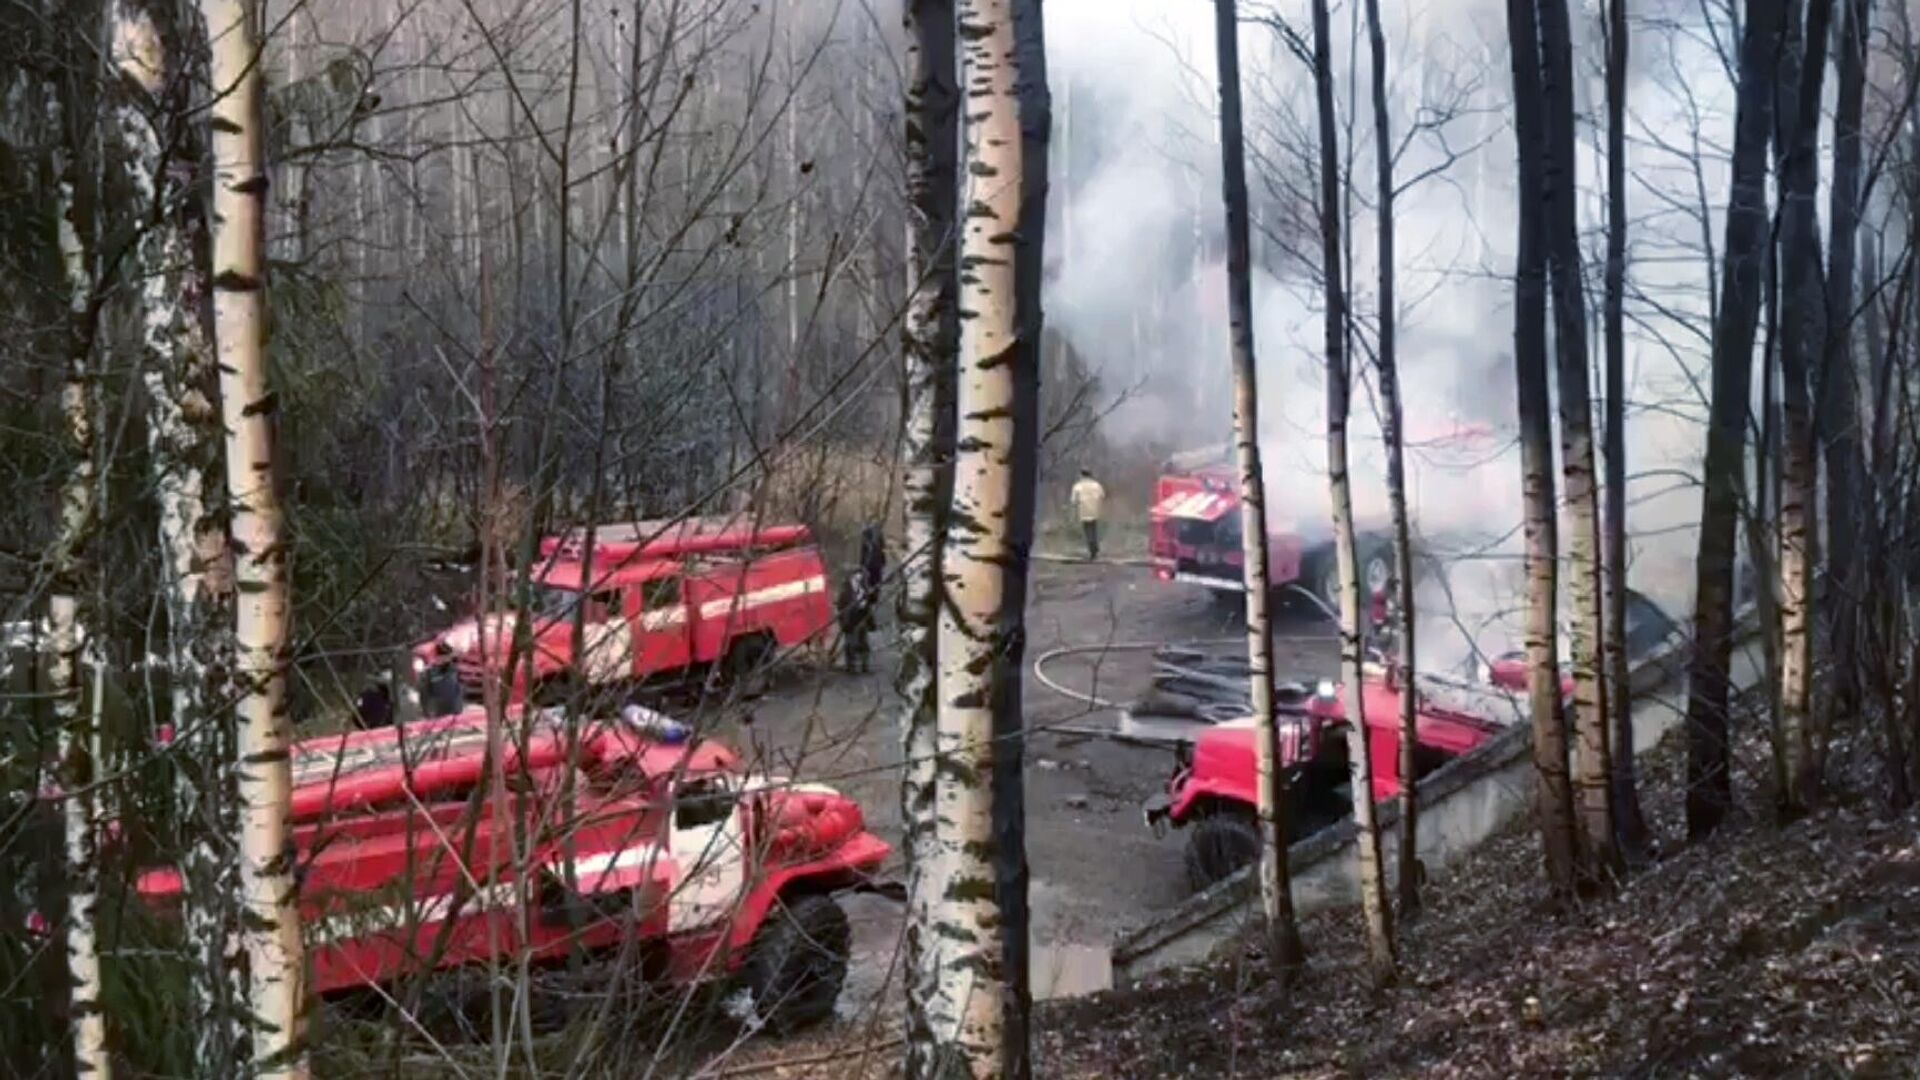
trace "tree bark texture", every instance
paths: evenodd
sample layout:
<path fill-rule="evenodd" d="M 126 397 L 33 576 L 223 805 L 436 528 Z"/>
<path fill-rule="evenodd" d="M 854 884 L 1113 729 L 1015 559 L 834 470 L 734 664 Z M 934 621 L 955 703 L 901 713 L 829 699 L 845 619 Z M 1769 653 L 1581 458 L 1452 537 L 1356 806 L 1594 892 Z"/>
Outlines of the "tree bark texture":
<path fill-rule="evenodd" d="M 1518 148 L 1517 249 L 1514 345 L 1522 464 L 1528 610 L 1525 628 L 1536 781 L 1536 806 L 1550 887 L 1562 900 L 1573 895 L 1576 871 L 1575 824 L 1557 651 L 1557 523 L 1545 333 L 1548 236 L 1542 194 L 1545 183 L 1545 121 L 1538 25 L 1534 0 L 1507 0 L 1507 16 L 1514 87 L 1516 144 Z"/>
<path fill-rule="evenodd" d="M 1569 533 L 1566 564 L 1573 610 L 1570 625 L 1576 765 L 1574 785 L 1584 876 L 1593 882 L 1607 879 L 1617 864 L 1611 796 L 1611 751 L 1602 684 L 1602 605 L 1599 552 L 1599 522 L 1584 283 L 1578 220 L 1575 143 L 1574 73 L 1567 0 L 1539 0 L 1543 89 L 1547 128 L 1544 198 L 1548 237 L 1546 242 L 1554 318 L 1561 457 Z"/>
<path fill-rule="evenodd" d="M 1732 803 L 1729 744 L 1730 668 L 1733 640 L 1733 581 L 1736 523 L 1745 470 L 1745 450 L 1762 255 L 1767 242 L 1766 157 L 1772 123 L 1775 62 L 1784 20 L 1784 6 L 1776 0 L 1749 0 L 1742 29 L 1730 193 L 1722 249 L 1721 298 L 1714 324 L 1710 414 L 1706 444 L 1693 637 L 1688 669 L 1686 817 L 1689 835 L 1698 838 L 1723 823 Z"/>
<path fill-rule="evenodd" d="M 1015 268 L 1011 483 L 1008 508 L 1008 559 L 1002 609 L 1004 643 L 995 680 L 995 764 L 992 787 L 997 885 L 1002 923 L 1000 942 L 1007 989 L 1002 993 L 1003 1033 L 999 1076 L 1006 1080 L 1026 1080 L 1031 1075 L 1030 874 L 1025 841 L 1024 728 L 1025 610 L 1036 517 L 1041 425 L 1040 386 L 1043 370 L 1044 320 L 1042 302 L 1052 110 L 1047 74 L 1041 0 L 1013 0 L 1015 81 L 1021 149 L 1019 210 L 1015 236 Z"/>
<path fill-rule="evenodd" d="M 1783 454 L 1780 462 L 1782 498 L 1779 506 L 1781 606 L 1780 733 L 1776 749 L 1785 755 L 1777 770 L 1783 783 L 1776 795 L 1780 814 L 1791 817 L 1806 811 L 1815 785 L 1811 712 L 1817 475 L 1810 381 L 1824 342 L 1824 285 L 1817 230 L 1818 134 L 1832 0 L 1806 0 L 1805 38 L 1796 45 L 1794 4 L 1790 4 L 1777 98 L 1782 111 L 1775 126 L 1778 138 L 1782 291 L 1780 350 L 1783 415 Z"/>
<path fill-rule="evenodd" d="M 291 773 L 287 679 L 291 647 L 289 552 L 274 468 L 276 400 L 270 386 L 265 336 L 264 213 L 268 183 L 263 151 L 263 95 L 254 8 L 238 0 L 200 0 L 211 50 L 213 313 L 222 412 L 236 599 L 234 694 L 239 753 L 237 787 L 241 806 L 240 871 L 246 914 L 243 927 L 254 1029 L 254 1071 L 263 1078 L 295 1078 L 309 1074 L 303 1034 L 304 964 L 288 824 Z"/>
<path fill-rule="evenodd" d="M 1830 192 L 1829 230 L 1824 351 L 1817 377 L 1816 409 L 1829 486 L 1826 561 L 1829 566 L 1825 608 L 1832 683 L 1815 724 L 1818 731 L 1831 732 L 1834 719 L 1853 715 L 1863 695 L 1855 658 L 1869 599 L 1866 594 L 1866 557 L 1862 557 L 1860 537 L 1871 530 L 1882 491 L 1868 481 L 1860 427 L 1854 340 L 1858 229 L 1861 215 L 1862 123 L 1868 43 L 1871 32 L 1871 6 L 1868 0 L 1842 0 L 1841 25 L 1835 45 L 1837 92 L 1834 120 L 1834 174 Z"/>
<path fill-rule="evenodd" d="M 1351 375 L 1346 338 L 1347 305 L 1343 274 L 1341 180 L 1332 70 L 1328 4 L 1325 0 L 1312 0 L 1313 56 L 1319 139 L 1319 219 L 1326 298 L 1325 331 L 1327 462 L 1341 598 L 1342 664 L 1355 820 L 1361 836 L 1356 846 L 1371 977 L 1377 986 L 1393 981 L 1396 963 L 1375 809 L 1363 690 L 1360 590 L 1348 456 Z"/>
<path fill-rule="evenodd" d="M 961 322 L 957 371 L 954 485 L 941 568 L 944 593 L 940 611 L 934 831 L 923 873 L 929 901 L 927 959 L 938 967 L 926 1011 L 938 1049 L 937 1076 L 967 1075 L 985 1080 L 1025 1068 L 1025 1048 L 1009 1045 L 1006 1007 L 1019 994 L 1024 974 L 1006 971 L 1003 935 L 1008 932 L 995 813 L 1002 719 L 1008 650 L 1021 630 L 1019 613 L 1008 611 L 1009 577 L 1020 570 L 1014 545 L 1021 381 L 1017 366 L 1029 358 L 1018 339 L 1017 231 L 1023 219 L 1023 155 L 1014 0 L 964 0 L 956 12 L 966 107 L 963 114 L 964 170 L 958 304 Z"/>
<path fill-rule="evenodd" d="M 95 447 L 96 372 L 92 361 L 94 292 L 93 207 L 84 175 L 89 158 L 83 153 L 87 118 L 64 86 L 47 88 L 54 130 L 63 141 L 57 161 L 55 227 L 67 301 L 64 378 L 60 398 L 66 472 L 60 483 L 48 609 L 48 678 L 58 757 L 56 779 L 63 831 L 63 868 L 66 902 L 63 924 L 75 1075 L 101 1080 L 112 1075 L 102 1003 L 102 976 L 97 920 L 100 895 L 94 752 L 98 741 L 95 710 L 88 707 L 85 672 L 87 657 L 99 653 L 85 622 L 82 597 L 96 594 L 97 570 L 92 543 L 99 515 Z"/>
<path fill-rule="evenodd" d="M 204 202 L 186 181 L 189 158 L 175 159 L 168 147 L 194 147 L 180 127 L 191 108 L 188 76 L 169 44 L 180 40 L 181 27 L 173 5 L 146 0 L 118 0 L 111 6 L 112 59 L 117 80 L 113 119 L 128 188 L 144 221 L 136 257 L 141 377 L 147 392 L 148 449 L 159 516 L 159 545 L 170 673 L 167 721 L 174 735 L 169 756 L 174 776 L 176 836 L 186 888 L 183 896 L 185 932 L 194 960 L 188 967 L 196 1070 L 203 1075 L 230 1075 L 246 1056 L 245 970 L 239 955 L 238 823 L 233 785 L 234 735 L 221 714 L 230 677 L 232 613 L 225 526 L 218 509 L 221 428 L 212 351 L 201 316 L 210 290 L 203 266 Z"/>
<path fill-rule="evenodd" d="M 1387 95 L 1387 48 L 1377 0 L 1366 0 L 1366 12 L 1371 60 L 1371 84 L 1376 156 L 1379 297 L 1377 367 L 1384 419 L 1388 494 L 1394 548 L 1398 617 L 1397 636 L 1399 678 L 1408 690 L 1400 695 L 1399 773 L 1403 779 L 1417 776 L 1418 695 L 1412 691 L 1416 674 L 1416 615 L 1414 606 L 1412 532 L 1407 502 L 1404 454 L 1404 405 L 1399 384 L 1396 345 L 1396 319 L 1394 207 L 1394 177 L 1390 116 Z M 1418 796 L 1416 784 L 1404 781 L 1400 805 L 1397 890 L 1398 914 L 1404 925 L 1419 909 Z"/>
<path fill-rule="evenodd" d="M 1250 701 L 1255 721 L 1257 803 L 1260 837 L 1259 884 L 1269 960 L 1277 980 L 1289 982 L 1305 957 L 1292 904 L 1288 851 L 1286 763 L 1279 761 L 1278 715 L 1274 708 L 1269 545 L 1258 421 L 1258 372 L 1254 349 L 1249 216 L 1240 81 L 1236 0 L 1214 0 L 1219 79 L 1223 198 L 1225 203 L 1230 350 L 1234 392 L 1234 441 L 1239 475 Z"/>
<path fill-rule="evenodd" d="M 1606 703 L 1612 737 L 1612 804 L 1618 840 L 1627 851 L 1638 853 L 1644 849 L 1648 834 L 1637 791 L 1632 713 L 1632 692 L 1625 633 L 1629 574 L 1626 538 L 1627 481 L 1624 300 L 1627 260 L 1626 108 L 1629 37 L 1626 14 L 1627 0 L 1606 0 L 1607 191 L 1607 227 L 1603 301 L 1605 404 L 1604 563 L 1607 569 L 1607 610 L 1605 620 Z"/>
<path fill-rule="evenodd" d="M 901 699 L 904 766 L 901 799 L 909 894 L 903 941 L 909 1077 L 920 1080 L 933 1076 L 935 1049 L 927 1017 L 927 1002 L 938 993 L 940 966 L 931 955 L 939 940 L 927 931 L 933 901 L 925 868 L 930 858 L 934 821 L 937 648 L 946 511 L 952 488 L 953 376 L 958 337 L 955 214 L 958 191 L 955 24 L 953 0 L 912 0 L 905 8 L 908 67 L 905 138 L 909 210 L 907 240 L 908 308 L 903 329 L 904 391 L 902 458 L 905 540 L 899 620 L 904 640 L 897 689 Z"/>

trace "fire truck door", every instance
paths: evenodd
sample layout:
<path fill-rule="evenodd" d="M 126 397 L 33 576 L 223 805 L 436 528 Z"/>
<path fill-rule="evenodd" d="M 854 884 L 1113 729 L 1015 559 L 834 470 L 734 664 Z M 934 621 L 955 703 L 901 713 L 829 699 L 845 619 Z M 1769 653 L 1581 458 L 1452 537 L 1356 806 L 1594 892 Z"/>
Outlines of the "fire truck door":
<path fill-rule="evenodd" d="M 684 667 L 691 662 L 691 621 L 685 597 L 682 576 L 676 575 L 646 582 L 636 591 L 639 608 L 635 621 L 637 632 L 637 674 L 642 676 Z"/>
<path fill-rule="evenodd" d="M 737 778 L 721 775 L 685 784 L 675 795 L 669 850 L 677 871 L 668 904 L 669 933 L 713 925 L 727 918 L 737 905 L 746 879 L 746 846 Z"/>
<path fill-rule="evenodd" d="M 620 593 L 594 597 L 585 623 L 582 644 L 585 654 L 580 667 L 589 682 L 597 685 L 615 682 L 631 677 L 635 657 L 632 625 L 624 613 Z"/>

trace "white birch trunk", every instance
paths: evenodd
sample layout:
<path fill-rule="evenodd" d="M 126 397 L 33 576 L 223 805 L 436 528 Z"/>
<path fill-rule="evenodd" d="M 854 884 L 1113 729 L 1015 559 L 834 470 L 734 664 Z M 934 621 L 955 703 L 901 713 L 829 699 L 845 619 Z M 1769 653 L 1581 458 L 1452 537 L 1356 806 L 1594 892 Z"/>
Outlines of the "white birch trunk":
<path fill-rule="evenodd" d="M 1821 92 L 1827 59 L 1832 0 L 1807 0 L 1804 38 L 1794 24 L 1800 4 L 1790 5 L 1788 38 L 1776 92 L 1782 98 L 1778 130 L 1780 173 L 1781 349 L 1783 444 L 1779 465 L 1780 613 L 1781 659 L 1779 773 L 1783 782 L 1776 796 L 1781 816 L 1791 818 L 1807 811 L 1818 786 L 1812 725 L 1814 578 L 1818 557 L 1818 467 L 1814 405 L 1810 387 L 1825 339 L 1825 277 L 1820 259 L 1816 208 Z"/>
<path fill-rule="evenodd" d="M 947 595 L 940 608 L 935 827 L 923 884 L 930 899 L 929 932 L 937 941 L 927 960 L 940 966 L 926 1011 L 941 1060 L 935 1073 L 988 1079 L 999 1075 L 1005 1034 L 1001 999 L 1008 983 L 1000 943 L 1002 915 L 997 899 L 993 821 L 995 659 L 1012 627 L 1003 624 L 1013 475 L 1016 337 L 1014 228 L 1020 217 L 1023 152 L 1016 91 L 1015 32 L 1011 0 L 964 0 L 957 12 L 965 92 L 963 225 L 960 254 L 960 357 L 957 377 L 954 487 L 941 572 Z"/>
<path fill-rule="evenodd" d="M 302 1031 L 304 966 L 287 823 L 290 793 L 287 669 L 291 637 L 287 544 L 274 477 L 275 400 L 269 385 L 265 347 L 264 214 L 268 181 L 263 156 L 263 109 L 254 9 L 240 0 L 200 0 L 211 46 L 213 193 L 213 296 L 237 602 L 235 676 L 239 747 L 238 789 L 242 812 L 241 879 L 247 916 L 243 936 L 249 967 L 256 1075 L 274 1078 L 306 1077 L 308 1069 Z"/>
<path fill-rule="evenodd" d="M 1239 475 L 1250 702 L 1255 722 L 1257 809 L 1260 839 L 1259 880 L 1268 959 L 1277 980 L 1288 981 L 1304 958 L 1293 907 L 1288 860 L 1287 779 L 1278 754 L 1278 717 L 1274 709 L 1269 542 L 1265 508 L 1265 487 L 1259 443 L 1257 368 L 1254 346 L 1250 245 L 1237 36 L 1238 24 L 1235 0 L 1215 0 L 1215 26 L 1221 101 L 1222 180 L 1227 229 L 1231 367 L 1233 371 L 1235 452 Z"/>
<path fill-rule="evenodd" d="M 1387 91 L 1387 49 L 1377 0 L 1365 0 L 1371 62 L 1370 86 L 1374 118 L 1377 195 L 1379 301 L 1377 363 L 1387 458 L 1387 479 L 1395 564 L 1395 600 L 1399 613 L 1396 637 L 1400 684 L 1408 689 L 1401 694 L 1399 768 L 1402 784 L 1399 824 L 1397 898 L 1402 926 L 1418 911 L 1421 867 L 1418 857 L 1418 791 L 1415 783 L 1418 736 L 1418 695 L 1411 690 L 1417 680 L 1412 546 L 1404 457 L 1404 408 L 1397 370 L 1393 159 Z"/>
<path fill-rule="evenodd" d="M 97 516 L 92 383 L 88 321 L 93 288 L 89 234 L 78 209 L 78 163 L 71 151 L 63 156 L 57 194 L 57 238 L 68 297 L 68 358 L 61 403 L 70 467 L 61 487 L 52 594 L 49 598 L 49 680 L 58 745 L 67 906 L 64 922 L 75 1072 L 82 1077 L 105 1078 L 112 1074 L 101 1000 L 101 969 L 96 925 L 99 890 L 93 791 L 94 716 L 86 707 L 82 667 L 91 643 L 82 620 L 79 600 L 94 572 L 84 548 Z M 62 130 L 61 90 L 49 88 L 55 114 L 54 131 Z"/>
<path fill-rule="evenodd" d="M 1342 271 L 1340 172 L 1334 105 L 1328 6 L 1326 0 L 1313 0 L 1315 84 L 1319 118 L 1320 226 L 1326 294 L 1325 326 L 1328 472 L 1340 589 L 1342 672 L 1346 704 L 1353 806 L 1360 837 L 1356 845 L 1371 976 L 1378 986 L 1394 979 L 1395 959 L 1372 786 L 1372 773 L 1364 711 L 1360 588 L 1348 456 L 1351 373 L 1347 355 L 1346 302 Z"/>
<path fill-rule="evenodd" d="M 906 240 L 908 308 L 903 337 L 906 393 L 902 450 L 905 544 L 900 619 L 904 640 L 897 690 L 902 700 L 902 814 L 909 889 L 904 946 L 909 1079 L 932 1078 L 938 1049 L 928 1023 L 928 1001 L 939 992 L 938 936 L 930 931 L 932 900 L 927 869 L 935 825 L 938 636 L 946 512 L 943 503 L 951 488 L 952 384 L 957 330 L 954 227 L 957 197 L 955 40 L 953 0 L 913 0 L 907 6 L 908 78 L 905 127 L 909 221 Z"/>
<path fill-rule="evenodd" d="M 172 14 L 141 0 L 116 0 L 112 8 L 112 61 L 122 81 L 113 112 L 128 184 L 137 205 L 156 210 L 139 248 L 139 319 L 142 378 L 147 390 L 149 450 L 158 509 L 162 579 L 168 619 L 169 718 L 178 740 L 174 746 L 175 805 L 184 857 L 186 938 L 194 952 L 189 975 L 197 1070 L 206 1076 L 231 1073 L 244 1042 L 244 970 L 237 957 L 238 885 L 231 853 L 237 823 L 231 786 L 232 741 L 209 713 L 209 702 L 217 698 L 231 641 L 219 618 L 225 611 L 225 531 L 208 504 L 223 433 L 213 400 L 212 356 L 198 313 L 209 287 L 195 260 L 196 220 L 187 191 L 164 173 L 165 125 L 186 107 L 175 59 L 168 55 L 162 25 Z"/>
<path fill-rule="evenodd" d="M 1618 867 L 1612 801 L 1611 752 L 1603 695 L 1601 643 L 1602 615 L 1599 552 L 1599 513 L 1588 364 L 1584 282 L 1576 206 L 1574 71 L 1566 0 L 1545 0 L 1539 5 L 1544 98 L 1547 114 L 1546 207 L 1561 429 L 1561 453 L 1570 540 L 1567 546 L 1572 614 L 1570 633 L 1577 765 L 1574 786 L 1584 873 L 1595 882 L 1607 880 Z"/>
<path fill-rule="evenodd" d="M 1535 812 L 1540 828 L 1549 884 L 1557 899 L 1570 902 L 1575 886 L 1574 823 L 1566 738 L 1557 661 L 1557 524 L 1545 334 L 1546 257 L 1541 189 L 1544 185 L 1543 112 L 1535 0 L 1506 0 L 1518 146 L 1518 201 L 1514 350 L 1522 470 L 1526 556 L 1529 601 L 1525 628 L 1535 771 Z"/>

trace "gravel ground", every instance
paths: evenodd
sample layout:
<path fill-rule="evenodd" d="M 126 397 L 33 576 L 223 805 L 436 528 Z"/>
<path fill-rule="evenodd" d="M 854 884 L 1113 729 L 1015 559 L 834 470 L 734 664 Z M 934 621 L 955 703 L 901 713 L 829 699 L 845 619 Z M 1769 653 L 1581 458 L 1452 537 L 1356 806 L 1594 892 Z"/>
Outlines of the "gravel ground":
<path fill-rule="evenodd" d="M 1113 715 L 1058 694 L 1033 678 L 1029 667 L 1025 692 L 1030 737 L 1027 764 L 1028 836 L 1038 994 L 1099 988 L 1104 982 L 1104 950 L 1115 934 L 1175 905 L 1187 895 L 1178 833 L 1159 840 L 1142 823 L 1140 805 L 1163 786 L 1173 763 L 1169 752 L 1049 729 L 1110 725 Z M 899 747 L 891 680 L 897 659 L 890 623 L 876 637 L 875 673 L 792 672 L 754 704 L 749 738 L 785 772 L 838 786 L 860 800 L 875 831 L 891 839 L 899 835 Z M 1143 566 L 1037 562 L 1028 619 L 1028 661 L 1058 647 L 1231 638 L 1240 633 L 1238 615 L 1197 587 L 1160 582 Z M 886 993 L 901 926 L 898 906 L 877 896 L 860 896 L 846 901 L 855 926 L 855 964 L 841 1015 L 852 1021 Z M 1152 662 L 1145 651 L 1114 649 L 1062 657 L 1047 668 L 1055 680 L 1113 701 L 1128 701 L 1148 688 Z M 1337 659 L 1331 640 L 1286 641 L 1277 652 L 1281 675 L 1329 675 Z M 1328 629 L 1311 611 L 1283 610 L 1276 633 L 1319 636 Z"/>

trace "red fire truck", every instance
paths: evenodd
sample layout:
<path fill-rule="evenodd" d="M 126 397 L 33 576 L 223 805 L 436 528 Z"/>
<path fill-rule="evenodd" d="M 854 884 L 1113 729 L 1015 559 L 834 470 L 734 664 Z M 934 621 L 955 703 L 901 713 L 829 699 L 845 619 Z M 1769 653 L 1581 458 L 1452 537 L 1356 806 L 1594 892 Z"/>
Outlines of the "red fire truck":
<path fill-rule="evenodd" d="M 1239 481 L 1231 442 L 1172 455 L 1162 469 L 1151 514 L 1151 551 L 1157 575 L 1163 580 L 1195 583 L 1215 590 L 1215 597 L 1230 598 L 1244 592 Z M 1315 598 L 1330 614 L 1338 611 L 1338 569 L 1332 528 L 1318 507 L 1310 514 L 1274 502 L 1270 483 L 1268 511 L 1270 590 L 1293 585 Z M 1501 439 L 1494 425 L 1451 414 L 1410 419 L 1407 446 L 1418 450 L 1420 464 L 1437 471 L 1435 497 L 1456 503 L 1460 486 L 1500 451 Z M 1385 513 L 1376 499 L 1361 498 L 1356 536 L 1363 600 L 1379 593 L 1392 577 L 1393 549 Z M 1418 524 L 1422 468 L 1409 474 L 1407 496 Z M 1355 445 L 1357 475 L 1376 471 L 1358 464 L 1370 451 Z M 1380 495 L 1379 484 L 1356 484 L 1359 495 Z M 1449 505 L 1448 519 L 1462 517 L 1457 505 Z"/>
<path fill-rule="evenodd" d="M 1185 861 L 1190 884 L 1198 891 L 1229 875 L 1258 856 L 1255 726 L 1251 715 L 1207 728 L 1180 756 L 1165 793 L 1150 799 L 1145 809 L 1146 823 L 1158 833 L 1170 825 L 1190 829 Z M 1283 706 L 1277 755 L 1289 779 L 1291 837 L 1297 839 L 1337 821 L 1352 810 L 1345 701 L 1334 683 L 1322 683 L 1302 704 Z M 1503 687 L 1439 676 L 1419 676 L 1415 779 L 1482 744 L 1504 729 L 1527 720 L 1521 701 Z M 1406 687 L 1393 669 L 1370 665 L 1362 685 L 1374 801 L 1387 801 L 1399 795 L 1404 781 L 1399 769 L 1400 701 Z"/>
<path fill-rule="evenodd" d="M 1245 590 L 1239 483 L 1230 443 L 1173 455 L 1163 468 L 1150 514 L 1150 549 L 1156 574 L 1162 580 L 1198 584 L 1213 590 L 1222 599 L 1236 597 Z M 1271 590 L 1296 583 L 1331 612 L 1339 611 L 1338 569 L 1331 525 L 1319 522 L 1275 528 L 1269 515 L 1269 580 Z M 1360 530 L 1357 537 L 1363 595 L 1370 596 L 1384 588 L 1390 579 L 1393 555 L 1389 534 L 1379 529 Z"/>
<path fill-rule="evenodd" d="M 759 1021 L 774 1032 L 790 1030 L 828 1017 L 846 974 L 849 923 L 833 894 L 848 889 L 896 892 L 873 878 L 891 852 L 888 843 L 867 831 L 860 806 L 830 788 L 748 773 L 733 752 L 650 710 L 630 704 L 615 714 L 569 725 L 558 710 L 509 710 L 496 738 L 502 769 L 490 769 L 485 709 L 378 730 L 310 738 L 293 745 L 291 817 L 301 917 L 313 992 L 330 998 L 434 973 L 443 985 L 460 986 L 457 969 L 528 956 L 541 971 L 575 956 L 618 961 L 617 972 L 666 987 L 729 981 L 746 989 Z M 156 868 L 137 881 L 142 898 L 164 913 L 178 906 L 185 887 L 177 870 Z M 603 962 L 595 969 L 603 992 L 608 973 Z"/>
<path fill-rule="evenodd" d="M 593 531 L 591 553 L 584 530 L 546 538 L 539 544 L 540 560 L 532 569 L 531 654 L 515 661 L 509 699 L 546 698 L 566 689 L 622 687 L 652 677 L 717 668 L 734 676 L 754 670 L 780 649 L 820 645 L 834 620 L 826 568 L 809 530 L 803 525 L 759 526 L 743 522 L 696 518 L 600 526 Z M 412 668 L 426 715 L 447 715 L 480 698 L 486 678 L 504 678 L 515 643 L 517 613 L 509 611 L 463 620 L 415 647 Z M 582 622 L 581 653 L 575 656 L 575 616 Z"/>

